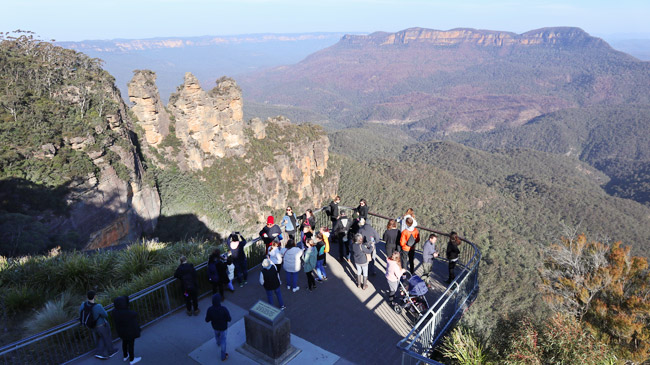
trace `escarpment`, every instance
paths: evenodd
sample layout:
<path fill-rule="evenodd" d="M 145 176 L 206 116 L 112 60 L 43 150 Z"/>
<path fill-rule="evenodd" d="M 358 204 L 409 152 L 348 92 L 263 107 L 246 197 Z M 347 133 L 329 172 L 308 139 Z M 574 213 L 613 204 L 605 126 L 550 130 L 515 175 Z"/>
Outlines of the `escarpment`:
<path fill-rule="evenodd" d="M 187 72 L 183 82 L 172 96 L 166 108 L 161 105 L 155 85 L 155 73 L 138 69 L 129 85 L 129 92 L 133 113 L 137 115 L 141 142 L 147 155 L 166 177 L 159 184 L 163 198 L 163 214 L 169 216 L 193 214 L 212 231 L 223 232 L 236 228 L 246 232 L 253 232 L 265 217 L 289 205 L 294 205 L 299 209 L 317 206 L 334 194 L 338 183 L 338 174 L 328 169 L 329 153 L 329 140 L 321 127 L 312 125 L 296 125 L 281 117 L 243 121 L 243 102 L 241 90 L 233 79 L 221 77 L 212 90 L 204 91 L 195 76 Z M 150 131 L 161 131 L 165 121 L 169 121 L 168 134 L 160 140 L 150 138 Z M 184 175 L 184 182 L 178 182 L 174 171 Z M 195 196 L 198 189 L 200 196 Z"/>

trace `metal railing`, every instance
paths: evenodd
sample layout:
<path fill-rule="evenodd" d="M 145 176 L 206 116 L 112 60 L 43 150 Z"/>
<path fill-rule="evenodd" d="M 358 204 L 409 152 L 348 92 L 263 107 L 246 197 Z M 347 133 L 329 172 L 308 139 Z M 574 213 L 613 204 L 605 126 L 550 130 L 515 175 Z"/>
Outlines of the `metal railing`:
<path fill-rule="evenodd" d="M 58 326 L 7 345 L 0 348 L 0 364 L 58 364 L 70 362 L 87 355 L 94 350 L 95 346 L 90 330 L 81 326 L 78 319 L 74 319 Z M 176 279 L 171 277 L 129 296 L 130 308 L 138 313 L 141 325 L 145 327 L 171 314 L 185 305 L 181 283 Z M 259 237 L 248 242 L 245 248 L 249 269 L 261 263 L 266 253 L 265 245 L 258 245 Z M 196 266 L 200 298 L 211 293 L 211 285 L 207 279 L 207 261 Z M 112 320 L 113 303 L 106 306 L 113 333 L 113 338 L 117 339 Z"/>
<path fill-rule="evenodd" d="M 436 363 L 427 356 L 447 329 L 470 303 L 478 289 L 478 265 L 482 254 L 473 243 L 463 240 L 469 245 L 461 245 L 458 265 L 463 271 L 424 316 L 416 324 L 413 329 L 397 346 L 403 352 L 402 363 Z M 90 331 L 82 327 L 77 318 L 50 329 L 7 345 L 0 348 L 0 364 L 57 364 L 71 362 L 92 352 L 95 346 Z M 129 296 L 130 308 L 139 313 L 142 327 L 146 327 L 184 307 L 183 293 L 180 282 L 171 277 Z M 258 244 L 259 237 L 249 241 L 245 248 L 249 269 L 259 265 L 266 255 L 266 246 Z M 196 266 L 200 298 L 211 292 L 211 286 L 207 279 L 207 261 Z M 375 213 L 369 213 L 369 222 L 376 228 L 384 227 L 389 218 Z M 322 209 L 314 210 L 317 227 L 329 226 L 331 222 Z M 112 325 L 113 304 L 106 307 Z M 428 231 L 443 235 L 447 234 L 419 226 L 420 231 Z M 421 250 L 424 239 L 415 248 Z M 341 209 L 350 209 L 341 205 Z"/>

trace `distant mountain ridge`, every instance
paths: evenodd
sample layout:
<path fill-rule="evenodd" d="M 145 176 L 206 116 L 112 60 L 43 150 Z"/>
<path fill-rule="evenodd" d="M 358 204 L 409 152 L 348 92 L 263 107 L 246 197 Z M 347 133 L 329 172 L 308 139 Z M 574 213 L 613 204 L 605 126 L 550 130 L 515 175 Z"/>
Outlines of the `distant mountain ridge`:
<path fill-rule="evenodd" d="M 467 43 L 486 46 L 531 45 L 585 46 L 597 46 L 610 47 L 607 43 L 601 39 L 591 36 L 580 28 L 570 27 L 558 27 L 542 28 L 519 34 L 510 32 L 487 30 L 480 30 L 469 28 L 457 28 L 445 31 L 415 27 L 394 33 L 376 32 L 369 35 L 346 35 L 341 39 L 341 43 L 356 44 L 370 43 L 381 45 L 389 45 L 423 43 L 438 46 L 449 46 Z"/>
<path fill-rule="evenodd" d="M 650 103 L 650 64 L 613 49 L 602 39 L 591 36 L 578 27 L 539 28 L 522 34 L 506 32 L 466 29 L 443 31 L 419 28 L 412 28 L 394 33 L 377 32 L 366 36 L 345 36 L 337 44 L 313 54 L 297 64 L 261 71 L 238 78 L 246 99 L 253 102 L 307 109 L 347 126 L 370 122 L 411 126 L 422 131 L 486 131 L 502 126 L 520 125 L 540 115 L 566 108 L 597 104 Z"/>

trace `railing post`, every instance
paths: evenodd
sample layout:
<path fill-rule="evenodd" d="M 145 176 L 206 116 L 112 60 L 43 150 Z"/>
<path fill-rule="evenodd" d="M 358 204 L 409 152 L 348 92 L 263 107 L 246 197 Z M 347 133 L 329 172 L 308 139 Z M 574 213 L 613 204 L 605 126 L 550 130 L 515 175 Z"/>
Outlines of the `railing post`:
<path fill-rule="evenodd" d="M 171 303 L 168 291 L 168 286 L 166 283 L 163 287 L 164 291 L 165 299 L 167 306 L 167 313 L 171 312 L 172 310 Z"/>

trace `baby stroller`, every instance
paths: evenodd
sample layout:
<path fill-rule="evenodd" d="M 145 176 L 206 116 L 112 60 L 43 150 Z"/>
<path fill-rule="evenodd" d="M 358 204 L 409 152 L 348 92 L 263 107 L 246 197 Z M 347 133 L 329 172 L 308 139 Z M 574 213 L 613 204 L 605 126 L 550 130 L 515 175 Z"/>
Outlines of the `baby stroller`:
<path fill-rule="evenodd" d="M 428 291 L 426 283 L 417 275 L 413 275 L 408 271 L 406 271 L 403 279 L 399 281 L 400 290 L 399 290 L 401 298 L 397 298 L 393 303 L 393 308 L 396 313 L 400 314 L 403 310 L 421 316 L 429 309 L 429 305 L 425 295 Z M 406 280 L 406 287 L 403 281 Z"/>

